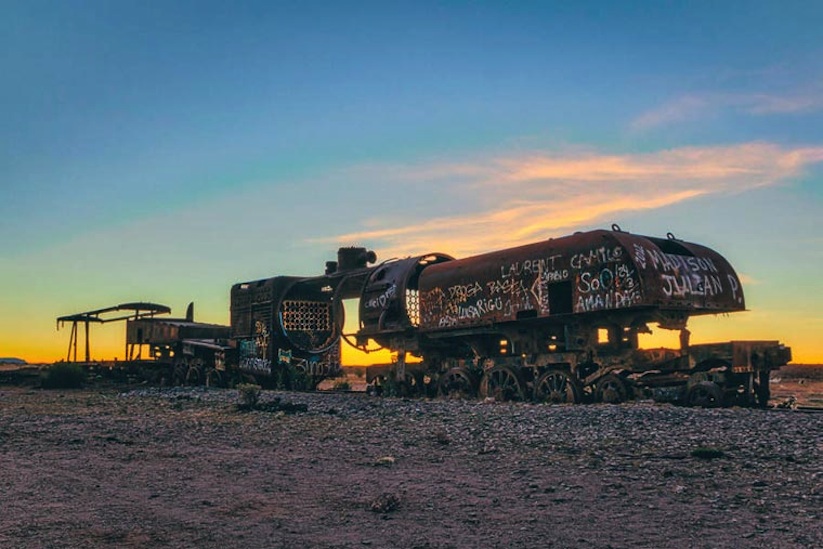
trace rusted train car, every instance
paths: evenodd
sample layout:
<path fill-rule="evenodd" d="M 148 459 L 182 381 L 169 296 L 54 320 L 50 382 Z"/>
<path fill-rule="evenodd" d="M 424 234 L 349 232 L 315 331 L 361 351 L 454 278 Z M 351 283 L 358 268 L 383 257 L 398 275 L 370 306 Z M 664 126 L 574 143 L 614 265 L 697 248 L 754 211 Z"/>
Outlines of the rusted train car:
<path fill-rule="evenodd" d="M 341 338 L 344 322 L 343 300 L 359 297 L 363 286 L 372 269 L 368 265 L 376 260 L 374 253 L 362 248 L 340 248 L 337 261 L 327 262 L 325 275 L 315 277 L 301 277 L 283 276 L 236 284 L 231 288 L 231 341 L 235 348 L 234 363 L 238 371 L 268 385 L 300 389 L 313 388 L 323 379 L 338 375 L 341 370 Z"/>
<path fill-rule="evenodd" d="M 341 372 L 341 344 L 346 342 L 363 349 L 376 344 L 395 353 L 396 362 L 368 367 L 367 379 L 402 394 L 476 396 L 555 403 L 620 402 L 641 394 L 702 406 L 765 405 L 769 398 L 769 374 L 791 360 L 791 350 L 777 341 L 737 341 L 691 345 L 687 323 L 692 316 L 733 313 L 746 309 L 740 278 L 724 257 L 707 247 L 668 236 L 661 238 L 631 234 L 613 226 L 611 230 L 596 230 L 460 259 L 439 252 L 376 263 L 376 255 L 364 248 L 340 248 L 336 261 L 327 262 L 325 272 L 315 277 L 281 276 L 235 284 L 231 289 L 231 326 L 194 323 L 191 309 L 185 319 L 146 318 L 137 311 L 127 327 L 127 342 L 138 349 L 147 344 L 155 362 L 170 365 L 173 382 L 224 382 L 244 376 L 271 386 L 305 389 Z M 651 327 L 678 332 L 680 344 L 675 348 L 642 349 L 641 338 Z M 344 300 L 359 299 L 357 332 L 344 335 Z M 94 312 L 57 319 L 76 322 L 100 321 Z"/>
<path fill-rule="evenodd" d="M 142 317 L 128 319 L 126 325 L 126 368 L 144 377 L 170 384 L 203 384 L 214 386 L 225 384 L 228 380 L 227 353 L 233 352 L 229 341 L 230 331 L 228 326 L 194 321 L 193 303 L 188 306 L 186 318 Z M 144 346 L 149 348 L 145 358 L 142 353 Z"/>
<path fill-rule="evenodd" d="M 739 276 L 721 255 L 707 247 L 673 238 L 656 238 L 627 233 L 616 228 L 592 231 L 457 260 L 438 253 L 382 264 L 371 271 L 360 302 L 360 329 L 356 336 L 361 345 L 371 339 L 398 353 L 399 359 L 390 376 L 399 380 L 407 393 L 435 386 L 440 394 L 458 393 L 516 400 L 532 400 L 557 403 L 590 401 L 621 402 L 642 391 L 700 406 L 741 405 L 765 405 L 769 398 L 768 373 L 791 360 L 791 350 L 776 341 L 738 341 L 690 346 L 687 322 L 691 316 L 738 312 L 746 308 Z M 680 332 L 680 346 L 676 349 L 640 349 L 638 335 L 649 332 L 649 324 Z M 422 363 L 411 365 L 402 360 L 409 353 L 422 358 Z M 371 378 L 386 374 L 386 368 L 377 368 Z"/>
<path fill-rule="evenodd" d="M 190 302 L 185 318 L 171 318 L 162 316 L 172 313 L 168 306 L 147 302 L 129 302 L 57 318 L 57 329 L 66 324 L 71 324 L 70 342 L 65 362 L 77 364 L 102 374 L 142 379 L 163 384 L 220 384 L 225 382 L 227 377 L 226 354 L 232 350 L 229 340 L 229 326 L 194 321 L 194 304 Z M 90 325 L 125 321 L 126 331 L 125 360 L 92 361 L 90 349 Z M 77 351 L 80 325 L 85 326 L 85 360 L 78 362 Z"/>

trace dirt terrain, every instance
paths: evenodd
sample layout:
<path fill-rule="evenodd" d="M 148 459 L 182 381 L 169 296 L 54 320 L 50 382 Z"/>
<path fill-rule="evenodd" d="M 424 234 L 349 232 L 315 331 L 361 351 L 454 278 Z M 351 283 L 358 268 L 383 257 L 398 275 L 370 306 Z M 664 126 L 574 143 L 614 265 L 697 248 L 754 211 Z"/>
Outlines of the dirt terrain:
<path fill-rule="evenodd" d="M 46 390 L 0 385 L 0 547 L 140 547 L 255 548 L 674 547 L 823 547 L 823 414 L 795 410 L 695 409 L 644 402 L 619 405 L 562 406 L 380 398 L 354 393 L 262 393 L 263 411 L 238 411 L 239 392 L 231 389 L 102 387 L 79 390 Z"/>
<path fill-rule="evenodd" d="M 772 397 L 771 404 L 777 406 L 793 405 L 823 408 L 823 365 L 788 365 L 772 373 L 770 385 Z"/>

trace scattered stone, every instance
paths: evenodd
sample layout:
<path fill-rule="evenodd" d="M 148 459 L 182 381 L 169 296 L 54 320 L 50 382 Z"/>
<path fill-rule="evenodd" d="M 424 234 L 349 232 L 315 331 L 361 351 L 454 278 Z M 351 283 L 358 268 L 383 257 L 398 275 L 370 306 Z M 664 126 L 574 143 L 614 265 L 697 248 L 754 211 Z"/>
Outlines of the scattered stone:
<path fill-rule="evenodd" d="M 88 523 L 88 509 L 96 509 L 107 529 L 128 534 L 115 545 L 171 545 L 219 549 L 236 544 L 241 532 L 269 547 L 356 547 L 364 540 L 376 547 L 570 547 L 584 534 L 590 547 L 661 547 L 678 540 L 711 540 L 711 546 L 804 547 L 823 547 L 823 532 L 819 527 L 823 482 L 818 449 L 823 436 L 823 416 L 750 409 L 698 409 L 644 402 L 613 406 L 559 406 L 454 400 L 407 400 L 348 393 L 297 393 L 262 390 L 258 404 L 271 406 L 271 413 L 238 413 L 236 390 L 193 387 L 158 388 L 142 387 L 122 393 L 3 391 L 0 409 L 0 453 L 6 473 L 0 483 L 5 505 L 0 522 L 0 546 L 112 546 L 112 542 Z M 72 501 L 57 513 L 47 502 Z M 371 522 L 365 537 L 360 514 Z M 598 528 L 582 530 L 596 519 Z"/>
<path fill-rule="evenodd" d="M 437 444 L 444 445 L 448 445 L 451 441 L 451 440 L 446 431 L 441 429 L 434 432 L 432 438 Z"/>
<path fill-rule="evenodd" d="M 398 509 L 400 504 L 399 498 L 395 495 L 391 493 L 383 493 L 370 503 L 370 511 L 377 513 L 384 514 L 392 512 Z"/>

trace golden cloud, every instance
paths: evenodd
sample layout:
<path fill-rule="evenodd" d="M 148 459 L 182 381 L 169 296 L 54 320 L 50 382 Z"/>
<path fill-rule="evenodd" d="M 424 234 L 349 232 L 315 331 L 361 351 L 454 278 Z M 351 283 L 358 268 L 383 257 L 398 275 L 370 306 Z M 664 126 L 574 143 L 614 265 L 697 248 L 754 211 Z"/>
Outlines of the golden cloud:
<path fill-rule="evenodd" d="M 448 216 L 415 219 L 399 226 L 388 226 L 386 221 L 367 230 L 340 235 L 326 240 L 342 243 L 354 241 L 371 243 L 386 253 L 397 256 L 425 253 L 437 242 L 438 251 L 462 256 L 498 248 L 518 245 L 608 220 L 627 212 L 662 208 L 701 196 L 738 193 L 776 184 L 797 176 L 810 164 L 823 162 L 823 146 L 789 149 L 766 143 L 748 143 L 731 146 L 678 148 L 651 153 L 618 155 L 576 150 L 560 154 L 533 153 L 517 156 L 487 157 L 474 162 L 443 163 L 426 166 L 386 166 L 381 170 L 375 166 L 368 168 L 383 182 L 410 182 L 414 176 L 421 185 L 451 183 L 451 192 L 460 197 L 461 212 Z"/>

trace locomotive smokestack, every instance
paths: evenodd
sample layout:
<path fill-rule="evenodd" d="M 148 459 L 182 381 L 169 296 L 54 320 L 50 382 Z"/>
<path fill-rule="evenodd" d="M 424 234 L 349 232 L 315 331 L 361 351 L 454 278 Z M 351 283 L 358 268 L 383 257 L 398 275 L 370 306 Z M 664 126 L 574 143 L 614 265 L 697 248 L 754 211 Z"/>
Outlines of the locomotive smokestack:
<path fill-rule="evenodd" d="M 374 263 L 377 258 L 375 252 L 362 247 L 341 247 L 338 251 L 337 271 L 342 271 L 365 268 L 367 264 Z"/>

